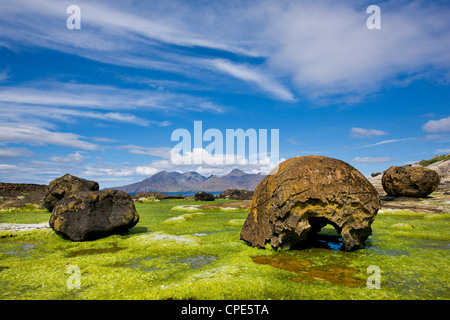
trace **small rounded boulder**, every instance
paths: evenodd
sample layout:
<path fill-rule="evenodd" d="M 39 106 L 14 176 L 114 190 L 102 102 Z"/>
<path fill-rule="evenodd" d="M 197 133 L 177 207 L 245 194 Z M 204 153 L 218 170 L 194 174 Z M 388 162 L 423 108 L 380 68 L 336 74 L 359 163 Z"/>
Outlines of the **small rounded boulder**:
<path fill-rule="evenodd" d="M 382 186 L 388 195 L 397 197 L 401 196 L 412 197 L 425 197 L 433 192 L 438 186 L 440 182 L 440 176 L 436 171 L 422 167 L 415 167 L 408 165 L 404 166 L 394 166 L 389 168 L 382 176 Z"/>

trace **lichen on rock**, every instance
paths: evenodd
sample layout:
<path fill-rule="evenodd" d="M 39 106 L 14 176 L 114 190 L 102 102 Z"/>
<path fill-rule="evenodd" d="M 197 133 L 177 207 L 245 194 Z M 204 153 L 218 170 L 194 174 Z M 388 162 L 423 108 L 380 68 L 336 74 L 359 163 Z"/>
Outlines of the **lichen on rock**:
<path fill-rule="evenodd" d="M 331 224 L 341 236 L 346 251 L 354 250 L 360 247 L 371 233 L 371 225 L 380 207 L 380 201 L 377 191 L 361 173 L 347 163 L 339 160 L 321 156 L 303 156 L 289 159 L 280 164 L 276 173 L 265 177 L 256 188 L 249 214 L 242 229 L 240 238 L 254 246 L 264 248 L 266 244 L 270 244 L 273 248 L 293 248 L 297 245 L 312 238 L 327 224 Z"/>

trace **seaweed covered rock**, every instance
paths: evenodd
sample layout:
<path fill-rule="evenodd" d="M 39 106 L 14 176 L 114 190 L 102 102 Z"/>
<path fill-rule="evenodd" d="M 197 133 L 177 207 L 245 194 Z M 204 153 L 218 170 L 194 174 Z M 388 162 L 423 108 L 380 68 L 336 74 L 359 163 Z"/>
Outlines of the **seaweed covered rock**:
<path fill-rule="evenodd" d="M 194 200 L 197 201 L 214 201 L 215 199 L 214 195 L 210 194 L 212 193 L 203 192 L 199 192 L 194 195 Z"/>
<path fill-rule="evenodd" d="M 391 196 L 424 197 L 432 193 L 438 186 L 440 182 L 440 175 L 435 171 L 427 168 L 419 167 L 414 167 L 410 165 L 404 166 L 395 166 L 391 167 L 383 174 L 382 181 L 382 185 L 387 194 Z"/>
<path fill-rule="evenodd" d="M 50 182 L 45 193 L 44 198 L 44 206 L 50 211 L 52 211 L 58 201 L 71 194 L 76 192 L 87 191 L 95 191 L 99 190 L 99 185 L 97 182 L 83 179 L 69 174 L 67 174 Z"/>
<path fill-rule="evenodd" d="M 112 234 L 123 233 L 137 224 L 139 220 L 139 216 L 136 210 L 131 196 L 123 191 L 113 190 L 103 190 L 101 191 L 79 192 L 71 194 L 58 202 L 52 212 L 49 223 L 50 227 L 57 233 L 74 241 L 80 241 L 91 240 L 107 236 Z"/>
<path fill-rule="evenodd" d="M 243 226 L 240 237 L 253 246 L 262 247 L 269 243 L 273 248 L 292 248 L 299 244 L 313 238 L 326 224 L 331 224 L 341 236 L 345 250 L 354 250 L 360 247 L 371 233 L 371 225 L 380 207 L 380 201 L 377 191 L 363 175 L 353 167 L 343 161 L 321 156 L 305 156 L 288 159 L 280 164 L 276 173 L 265 177 L 257 187 L 254 194 L 249 214 Z"/>

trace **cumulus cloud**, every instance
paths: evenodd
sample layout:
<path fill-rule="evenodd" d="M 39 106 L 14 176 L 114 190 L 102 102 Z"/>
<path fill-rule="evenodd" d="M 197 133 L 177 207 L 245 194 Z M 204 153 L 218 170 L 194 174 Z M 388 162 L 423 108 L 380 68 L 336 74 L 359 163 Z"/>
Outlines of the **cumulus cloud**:
<path fill-rule="evenodd" d="M 80 164 L 84 163 L 88 156 L 82 155 L 78 150 L 76 153 L 70 154 L 66 156 L 57 156 L 51 157 L 48 159 L 54 162 L 63 163 Z"/>
<path fill-rule="evenodd" d="M 441 120 L 431 120 L 426 123 L 422 126 L 422 129 L 426 132 L 430 132 L 434 133 L 441 132 L 450 132 L 450 115 L 449 117 L 440 119 Z"/>

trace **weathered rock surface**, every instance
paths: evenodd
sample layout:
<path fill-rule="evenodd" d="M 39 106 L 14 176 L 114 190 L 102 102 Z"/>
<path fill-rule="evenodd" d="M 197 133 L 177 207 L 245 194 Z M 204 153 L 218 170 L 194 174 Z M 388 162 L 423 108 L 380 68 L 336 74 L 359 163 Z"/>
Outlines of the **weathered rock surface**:
<path fill-rule="evenodd" d="M 49 223 L 50 227 L 57 233 L 74 241 L 80 241 L 91 240 L 107 236 L 112 234 L 123 233 L 137 224 L 139 220 L 139 216 L 136 210 L 131 196 L 123 191 L 113 190 L 103 190 L 101 191 L 79 192 L 72 194 L 57 202 L 52 212 Z"/>
<path fill-rule="evenodd" d="M 435 171 L 427 168 L 410 166 L 409 164 L 405 166 L 394 166 L 385 171 L 382 178 L 382 185 L 387 194 L 392 196 L 425 197 L 434 191 L 438 187 L 440 180 L 439 174 Z"/>
<path fill-rule="evenodd" d="M 89 191 L 95 191 L 99 190 L 99 185 L 97 182 L 83 179 L 69 174 L 67 174 L 50 182 L 45 193 L 44 200 L 44 204 L 46 208 L 50 211 L 52 211 L 58 201 L 71 194 L 76 192 Z"/>
<path fill-rule="evenodd" d="M 214 195 L 210 194 L 212 193 L 203 192 L 199 192 L 194 195 L 194 200 L 197 201 L 214 201 L 215 199 Z"/>
<path fill-rule="evenodd" d="M 0 209 L 6 207 L 20 207 L 24 206 L 28 204 L 33 204 L 37 206 L 37 208 L 44 208 L 43 200 L 45 192 L 47 185 L 30 184 L 10 183 L 0 183 Z"/>
<path fill-rule="evenodd" d="M 229 189 L 227 190 L 226 190 L 222 193 L 217 195 L 216 198 L 219 199 L 238 200 L 251 200 L 253 196 L 254 192 L 242 189 Z"/>
<path fill-rule="evenodd" d="M 274 248 L 292 248 L 304 241 L 311 239 L 327 224 L 331 224 L 341 236 L 345 250 L 353 250 L 360 247 L 371 233 L 371 225 L 380 207 L 380 200 L 376 190 L 359 171 L 343 161 L 321 156 L 303 156 L 289 159 L 280 164 L 276 174 L 266 176 L 256 188 L 249 214 L 244 224 L 240 238 L 253 246 L 262 247 L 269 243 Z"/>

